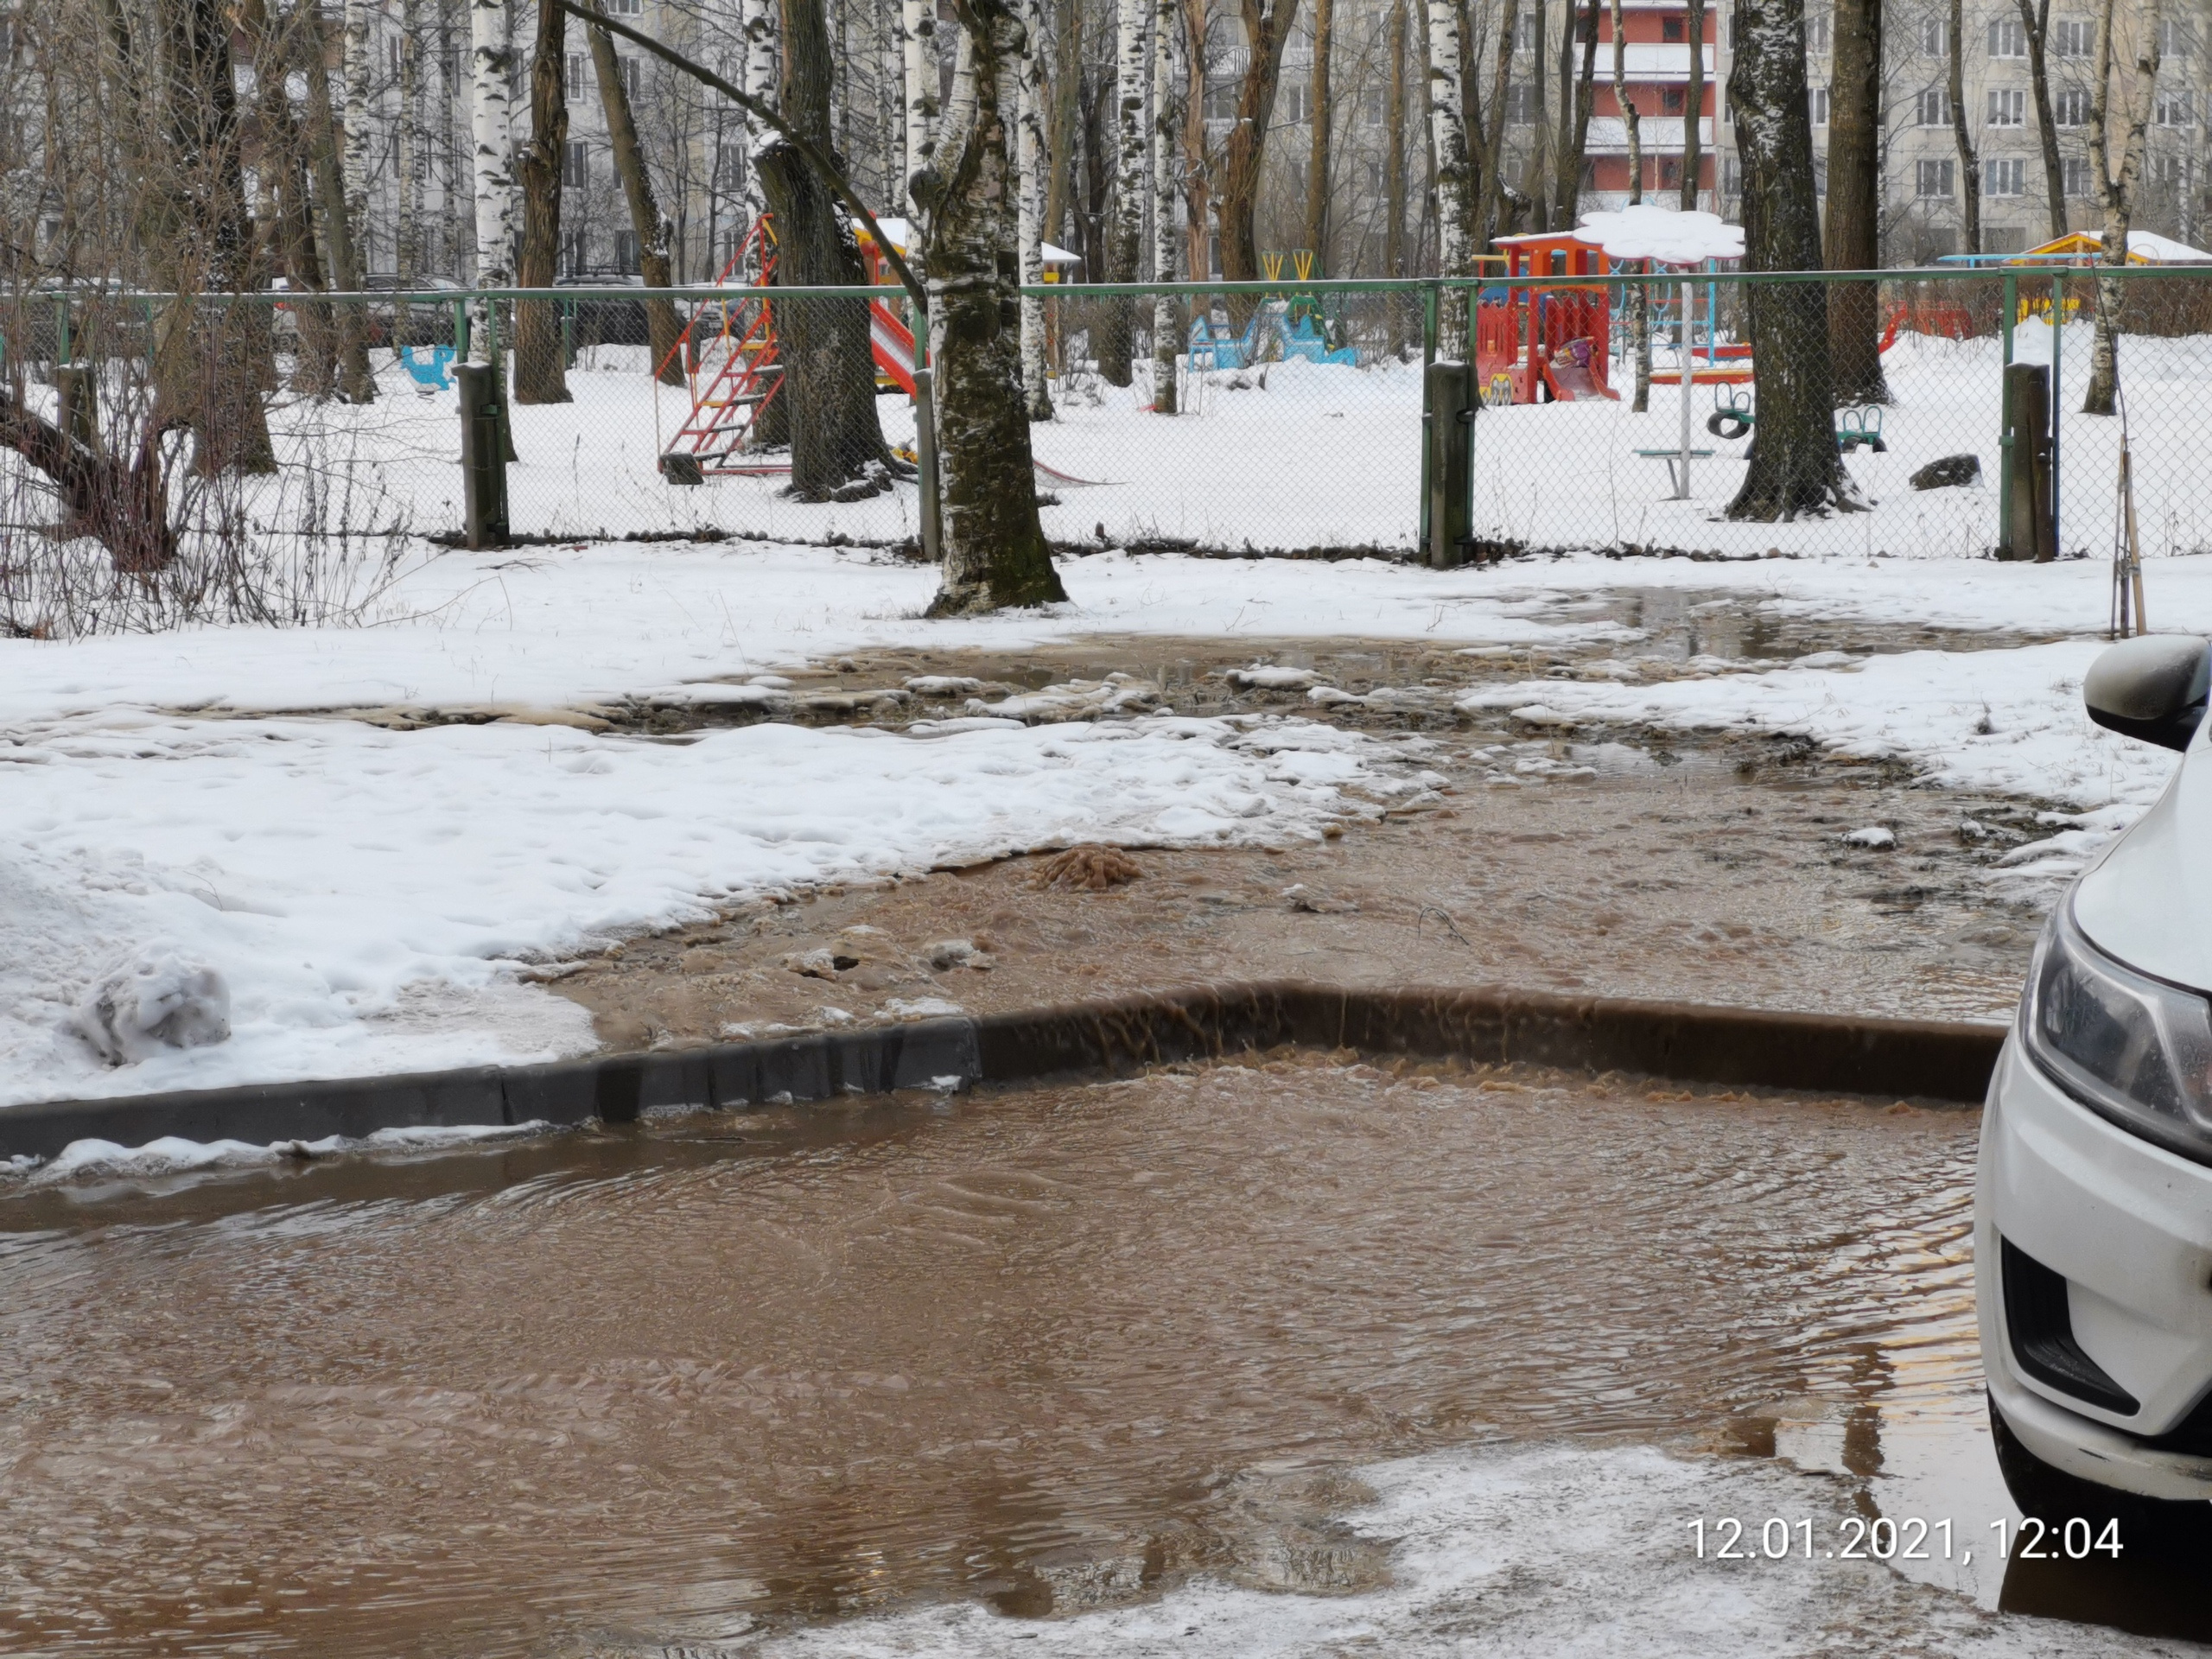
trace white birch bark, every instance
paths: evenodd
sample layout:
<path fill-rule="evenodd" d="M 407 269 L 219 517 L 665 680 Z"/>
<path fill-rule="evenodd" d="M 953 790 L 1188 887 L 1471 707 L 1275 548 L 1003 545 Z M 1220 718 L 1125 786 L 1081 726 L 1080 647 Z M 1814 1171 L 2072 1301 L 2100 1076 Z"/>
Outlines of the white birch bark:
<path fill-rule="evenodd" d="M 372 238 L 368 216 L 368 201 L 372 125 L 371 83 L 375 40 L 374 20 L 368 0 L 345 0 L 343 13 L 342 66 L 344 137 L 341 153 L 341 175 L 346 211 L 352 227 L 357 260 L 363 276 L 371 269 Z"/>
<path fill-rule="evenodd" d="M 472 105 L 477 287 L 484 289 L 512 284 L 517 233 L 512 130 L 512 51 L 511 16 L 505 0 L 472 0 L 470 10 L 473 78 Z M 490 361 L 491 318 L 480 306 L 476 326 L 472 328 L 472 358 L 480 362 Z"/>
<path fill-rule="evenodd" d="M 2094 77 L 2088 137 L 2091 174 L 2104 213 L 2090 377 L 2082 413 L 2110 416 L 2117 411 L 2119 391 L 2118 338 L 2126 285 L 2103 271 L 2124 266 L 2143 164 L 2160 58 L 2160 9 L 2157 0 L 2120 13 L 2113 0 L 2101 0 L 2097 16 Z M 2133 62 L 2122 63 L 2129 44 L 2120 37 L 2134 29 Z M 2113 129 L 2120 134 L 2119 168 L 2113 168 Z"/>
<path fill-rule="evenodd" d="M 1116 172 L 1111 227 L 1107 237 L 1110 281 L 1139 281 L 1147 179 L 1147 87 L 1150 74 L 1146 35 L 1150 6 L 1147 0 L 1118 0 L 1115 121 Z"/>
<path fill-rule="evenodd" d="M 1039 88 L 1039 65 L 1045 42 L 1039 0 L 1020 0 L 1020 17 L 1025 37 L 1017 67 L 1018 82 L 1017 149 L 1018 234 L 1020 280 L 1026 286 L 1040 283 L 1043 272 L 1041 248 L 1046 145 Z M 1053 411 L 1047 388 L 1045 302 L 1041 298 L 1024 296 L 1020 308 L 1020 347 L 1025 400 L 1031 420 L 1051 420 Z"/>
<path fill-rule="evenodd" d="M 881 200 L 895 207 L 903 200 L 900 181 L 906 175 L 903 162 L 904 133 L 899 92 L 903 80 L 903 54 L 899 45 L 903 24 L 900 12 L 886 4 L 877 11 L 880 53 L 876 77 L 876 118 L 882 152 Z"/>
<path fill-rule="evenodd" d="M 937 146 L 940 94 L 935 0 L 902 0 L 902 27 L 906 187 L 899 192 L 902 207 L 911 204 L 918 213 L 918 204 L 910 188 L 914 176 L 930 165 Z"/>
<path fill-rule="evenodd" d="M 1466 274 L 1469 251 L 1466 237 L 1468 163 L 1460 60 L 1460 7 L 1450 0 L 1427 0 L 1427 79 L 1431 147 L 1434 165 L 1440 273 L 1451 277 Z M 1466 327 L 1465 289 L 1446 289 L 1439 311 L 1440 345 L 1449 344 L 1441 354 L 1456 359 L 1465 350 Z"/>
<path fill-rule="evenodd" d="M 779 97 L 779 67 L 774 0 L 742 0 L 741 32 L 745 56 L 741 87 L 749 96 L 774 107 Z M 767 208 L 760 165 L 761 153 L 774 135 L 764 125 L 746 116 L 747 162 L 743 208 L 748 233 Z M 757 262 L 741 275 L 757 281 L 760 272 Z"/>
<path fill-rule="evenodd" d="M 1152 196 L 1154 280 L 1163 283 L 1175 280 L 1178 232 L 1175 216 L 1177 176 L 1175 89 L 1177 82 L 1178 0 L 1154 0 L 1153 53 Z M 1154 412 L 1172 415 L 1178 410 L 1176 371 L 1180 354 L 1179 307 L 1173 296 L 1163 293 L 1154 295 L 1153 323 Z"/>
<path fill-rule="evenodd" d="M 423 246 L 422 209 L 426 137 L 422 126 L 422 0 L 402 0 L 400 16 L 400 62 L 395 165 L 399 193 L 395 249 L 397 270 L 403 286 L 416 284 L 422 273 Z"/>

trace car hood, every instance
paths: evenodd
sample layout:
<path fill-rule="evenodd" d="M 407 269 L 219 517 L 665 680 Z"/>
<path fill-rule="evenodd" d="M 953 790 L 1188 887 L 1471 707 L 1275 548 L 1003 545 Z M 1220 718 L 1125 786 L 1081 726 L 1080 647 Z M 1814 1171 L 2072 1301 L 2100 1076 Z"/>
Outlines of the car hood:
<path fill-rule="evenodd" d="M 2155 804 L 2084 876 L 2074 893 L 2075 917 L 2083 933 L 2102 950 L 2144 973 L 2195 988 L 2212 990 L 2212 757 L 2201 735 Z"/>

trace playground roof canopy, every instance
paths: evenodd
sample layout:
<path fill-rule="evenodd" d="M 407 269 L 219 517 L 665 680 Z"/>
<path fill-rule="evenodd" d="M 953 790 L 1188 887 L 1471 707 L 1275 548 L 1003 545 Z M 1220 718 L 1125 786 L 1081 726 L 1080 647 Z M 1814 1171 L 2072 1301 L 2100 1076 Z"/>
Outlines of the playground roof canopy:
<path fill-rule="evenodd" d="M 1737 260 L 1745 255 L 1743 228 L 1704 211 L 1682 211 L 1652 203 L 1637 203 L 1615 211 L 1595 210 L 1581 214 L 1580 228 L 1573 232 L 1497 238 L 1500 247 L 1548 244 L 1556 248 L 1568 242 L 1600 249 L 1608 257 L 1617 259 L 1649 259 L 1668 265 L 1699 265 L 1708 260 Z"/>
<path fill-rule="evenodd" d="M 2131 230 L 2127 238 L 2127 264 L 2212 264 L 2212 253 L 2152 232 Z M 2037 263 L 2062 259 L 2094 259 L 2102 257 L 2102 238 L 2097 233 L 2085 231 L 2072 232 L 2015 256 L 2011 263 Z"/>

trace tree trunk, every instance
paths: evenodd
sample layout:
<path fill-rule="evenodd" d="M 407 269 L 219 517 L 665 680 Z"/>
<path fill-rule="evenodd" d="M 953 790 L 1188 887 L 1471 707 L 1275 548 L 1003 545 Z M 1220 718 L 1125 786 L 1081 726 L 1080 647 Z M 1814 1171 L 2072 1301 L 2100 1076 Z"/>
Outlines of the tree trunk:
<path fill-rule="evenodd" d="M 1961 175 L 1962 252 L 1977 255 L 1981 251 L 1979 164 L 1964 100 L 1963 60 L 1964 51 L 1963 0 L 1950 0 L 1948 30 L 1948 90 Z"/>
<path fill-rule="evenodd" d="M 2017 0 L 2029 48 L 2031 79 L 2036 110 L 2047 200 L 2050 238 L 2056 240 L 2069 232 L 2063 165 L 2051 99 L 2047 65 L 2049 0 Z"/>
<path fill-rule="evenodd" d="M 1041 284 L 1045 170 L 1046 150 L 1040 89 L 1041 57 L 1045 48 L 1041 0 L 1019 0 L 1024 41 L 1019 60 L 1018 162 L 1018 232 L 1021 280 L 1026 287 Z M 1026 406 L 1031 420 L 1050 420 L 1054 416 L 1047 384 L 1045 302 L 1026 295 L 1021 300 L 1020 345 Z"/>
<path fill-rule="evenodd" d="M 1205 0 L 1182 0 L 1185 75 L 1182 131 L 1185 212 L 1185 269 L 1192 280 L 1209 280 L 1213 276 L 1211 184 L 1214 164 L 1205 120 L 1205 102 L 1206 94 Z"/>
<path fill-rule="evenodd" d="M 1577 223 L 1584 156 L 1593 100 L 1592 88 L 1596 51 L 1597 0 L 1586 0 L 1583 16 L 1581 65 L 1573 96 L 1571 123 L 1566 109 L 1562 109 L 1562 131 L 1555 177 L 1554 224 L 1562 230 L 1570 229 Z M 1573 38 L 1573 11 L 1569 11 L 1569 41 Z"/>
<path fill-rule="evenodd" d="M 1236 118 L 1226 143 L 1218 204 L 1222 245 L 1222 275 L 1229 282 L 1257 281 L 1261 276 L 1255 233 L 1255 208 L 1268 129 L 1280 79 L 1281 62 L 1300 0 L 1239 0 L 1249 50 L 1245 70 L 1241 80 Z M 1231 303 L 1232 316 L 1249 315 L 1249 303 Z"/>
<path fill-rule="evenodd" d="M 370 152 L 376 117 L 372 111 L 371 79 L 374 62 L 373 20 L 369 0 L 344 0 L 342 10 L 341 69 L 344 91 L 341 166 L 346 213 L 355 238 L 360 273 L 365 276 L 372 262 L 369 205 Z"/>
<path fill-rule="evenodd" d="M 665 289 L 671 286 L 668 223 L 658 204 L 613 38 L 606 30 L 590 29 L 592 55 L 613 158 L 639 251 L 640 276 L 646 289 Z M 645 305 L 650 353 L 657 378 L 663 385 L 683 385 L 683 368 L 676 348 L 682 327 L 671 302 L 649 299 Z M 825 42 L 822 98 L 825 105 L 823 130 L 818 142 L 829 147 L 827 110 L 828 83 Z M 811 0 L 818 22 L 820 0 Z"/>
<path fill-rule="evenodd" d="M 272 24 L 263 0 L 243 0 L 238 9 L 239 27 L 254 54 L 257 118 L 262 137 L 262 170 L 264 184 L 274 194 L 273 252 L 293 290 L 313 294 L 325 286 L 315 239 L 311 200 L 308 192 L 304 144 L 285 89 L 295 55 L 290 37 L 302 21 L 296 11 L 280 25 Z M 296 334 L 292 390 L 319 397 L 332 390 L 336 378 L 334 343 L 328 306 L 308 301 L 294 302 Z"/>
<path fill-rule="evenodd" d="M 1440 276 L 1449 277 L 1465 276 L 1471 269 L 1467 219 L 1468 157 L 1464 122 L 1464 97 L 1460 83 L 1462 8 L 1453 0 L 1427 0 L 1428 44 L 1427 86 L 1432 153 L 1434 158 Z M 1467 326 L 1465 289 L 1449 287 L 1443 291 L 1437 325 L 1440 353 L 1454 359 L 1465 350 Z"/>
<path fill-rule="evenodd" d="M 855 499 L 891 488 L 891 460 L 877 416 L 868 303 L 857 298 L 777 301 L 774 322 L 785 378 L 779 402 L 787 400 L 792 463 L 790 494 L 804 502 Z M 833 194 L 788 143 L 772 134 L 760 156 L 761 172 L 778 236 L 777 286 L 858 286 L 867 280 L 851 227 Z M 784 118 L 825 152 L 831 148 L 828 30 L 821 0 L 783 0 L 781 105 Z M 1001 182 L 1007 194 L 1003 251 L 1011 251 L 1016 232 L 1011 171 Z M 1017 302 L 1010 304 L 1008 336 L 1019 375 Z M 1013 117 L 1014 88 L 1010 79 L 1007 118 Z M 1009 20 L 1019 41 L 1019 20 Z"/>
<path fill-rule="evenodd" d="M 1067 235 L 1067 226 L 1075 196 L 1075 148 L 1082 67 L 1081 51 L 1083 7 L 1079 0 L 1060 0 L 1058 59 L 1052 79 L 1049 135 L 1051 156 L 1041 233 L 1046 239 L 1057 241 Z"/>
<path fill-rule="evenodd" d="M 398 197 L 394 264 L 402 288 L 419 288 L 423 270 L 422 204 L 423 176 L 421 53 L 421 0 L 401 0 L 400 12 L 398 96 L 395 162 Z M 413 341 L 404 308 L 398 320 L 400 339 Z"/>
<path fill-rule="evenodd" d="M 941 584 L 930 614 L 945 617 L 1065 600 L 1039 521 L 1021 377 L 1016 300 L 1002 251 L 1016 232 L 1016 185 L 1011 164 L 1022 30 L 1009 0 L 954 0 L 962 28 L 953 93 L 934 164 L 921 175 L 917 192 L 928 208 L 927 268 L 931 355 L 936 374 L 944 556 Z"/>
<path fill-rule="evenodd" d="M 912 201 L 911 183 L 913 176 L 930 164 L 936 146 L 940 86 L 936 35 L 937 0 L 900 0 L 905 73 L 904 125 L 908 188 L 901 192 L 902 198 Z"/>
<path fill-rule="evenodd" d="M 1524 168 L 1522 192 L 1535 207 L 1533 231 L 1549 231 L 1549 193 L 1547 185 L 1549 166 L 1549 127 L 1547 78 L 1548 27 L 1547 0 L 1533 0 L 1533 57 L 1530 83 L 1532 141 Z"/>
<path fill-rule="evenodd" d="M 1469 226 L 1471 254 L 1484 251 L 1497 232 L 1504 215 L 1508 189 L 1504 169 L 1503 136 L 1508 105 L 1514 35 L 1517 26 L 1517 0 L 1503 0 L 1500 21 L 1500 34 L 1491 87 L 1489 116 L 1483 145 L 1489 160 L 1487 182 L 1484 200 L 1471 204 Z"/>
<path fill-rule="evenodd" d="M 2097 282 L 2091 377 L 2082 412 L 2108 416 L 2117 412 L 2120 391 L 2118 343 L 2126 291 L 2124 283 L 2108 273 L 2126 265 L 2133 202 L 2139 181 L 2160 55 L 2160 20 L 2156 0 L 2130 11 L 2126 20 L 2139 34 L 2127 84 L 2120 90 L 2121 153 L 2117 176 L 2111 167 L 2113 79 L 2122 46 L 2114 37 L 2123 21 L 2116 16 L 2114 0 L 2101 0 L 2098 13 L 2093 87 L 2088 137 L 2091 171 L 2100 193 L 2104 220 Z"/>
<path fill-rule="evenodd" d="M 1153 0 L 1153 60 L 1152 207 L 1154 226 L 1154 281 L 1163 283 L 1175 280 L 1177 229 L 1175 223 L 1176 176 L 1175 43 L 1178 29 L 1178 0 Z M 1182 348 L 1179 301 L 1163 292 L 1154 296 L 1152 316 L 1154 412 L 1168 416 L 1177 412 L 1177 369 Z"/>
<path fill-rule="evenodd" d="M 260 286 L 253 267 L 254 236 L 245 187 L 228 11 L 214 0 L 174 0 L 160 10 L 167 168 L 175 199 L 162 217 L 164 235 L 145 251 L 175 297 L 163 311 L 156 332 L 154 429 L 188 423 L 194 437 L 194 466 L 202 474 L 276 471 L 261 392 L 269 371 L 266 314 L 218 298 Z"/>
<path fill-rule="evenodd" d="M 515 245 L 513 156 L 511 100 L 512 31 L 506 0 L 473 0 L 470 11 L 472 50 L 472 133 L 474 143 L 476 268 L 476 285 L 482 289 L 512 286 Z M 492 363 L 497 320 L 495 306 L 480 302 L 471 336 L 472 358 L 479 363 Z"/>
<path fill-rule="evenodd" d="M 774 0 L 743 0 L 742 36 L 745 56 L 743 90 L 766 105 L 777 105 L 780 74 Z M 744 202 L 747 231 L 750 232 L 767 207 L 759 162 L 766 146 L 772 141 L 769 131 L 747 117 L 747 152 Z M 747 283 L 762 283 L 766 252 L 763 249 L 741 276 Z"/>
<path fill-rule="evenodd" d="M 1333 32 L 1333 0 L 1315 0 L 1309 102 L 1310 142 L 1306 210 L 1306 238 L 1316 260 L 1316 275 L 1326 275 L 1331 268 L 1327 250 L 1332 111 L 1331 61 Z"/>
<path fill-rule="evenodd" d="M 1835 0 L 1833 23 L 1833 57 L 1825 254 L 1830 270 L 1867 270 L 1879 268 L 1881 101 L 1883 52 L 1881 0 Z M 1834 284 L 1830 292 L 1829 335 L 1835 396 L 1844 403 L 1889 403 L 1880 357 L 1881 315 L 1877 283 Z"/>
<path fill-rule="evenodd" d="M 1700 201 L 1701 125 L 1706 86 L 1703 54 L 1707 0 L 1688 0 L 1686 29 L 1689 54 L 1689 76 L 1685 103 L 1686 118 L 1683 142 L 1680 206 L 1682 211 L 1697 211 Z M 1880 0 L 1860 0 L 1860 4 L 1878 5 Z"/>
<path fill-rule="evenodd" d="M 531 132 L 529 143 L 520 148 L 516 165 L 523 195 L 523 222 L 518 261 L 518 287 L 551 288 L 557 275 L 563 154 L 569 121 L 565 99 L 565 11 L 551 0 L 537 0 L 537 29 L 531 69 Z M 518 304 L 515 327 L 513 387 L 515 402 L 531 404 L 569 403 L 557 310 L 553 302 L 532 301 Z"/>
<path fill-rule="evenodd" d="M 324 247 L 327 253 L 330 281 L 341 292 L 359 292 L 363 279 L 350 218 L 345 205 L 341 152 L 344 142 L 330 96 L 327 40 L 317 8 L 303 0 L 294 14 L 301 21 L 296 41 L 307 93 L 309 150 L 314 164 L 314 182 L 321 209 Z M 333 308 L 338 351 L 340 394 L 347 403 L 365 404 L 373 400 L 376 388 L 367 356 L 365 313 L 358 302 Z"/>
<path fill-rule="evenodd" d="M 1758 418 L 1743 486 L 1726 511 L 1730 518 L 1773 522 L 1866 505 L 1843 466 L 1835 442 L 1826 302 L 1821 283 L 1807 281 L 1748 284 L 1746 290 Z M 1817 271 L 1821 260 L 1807 85 L 1802 0 L 1736 0 L 1733 16 L 1733 62 L 1727 89 L 1742 165 L 1746 271 Z"/>
<path fill-rule="evenodd" d="M 176 541 L 168 518 L 157 424 L 147 423 L 136 456 L 129 461 L 88 447 L 21 404 L 9 384 L 0 379 L 0 448 L 14 452 L 54 482 L 60 498 L 61 521 L 73 533 L 92 537 L 107 549 L 111 566 L 118 573 L 145 575 L 165 568 L 175 558 Z"/>
<path fill-rule="evenodd" d="M 1389 18 L 1387 42 L 1388 73 L 1386 121 L 1384 276 L 1401 280 L 1408 275 L 1405 244 L 1405 228 L 1408 189 L 1406 149 L 1407 51 L 1409 24 L 1406 0 L 1395 0 Z M 1401 343 L 1394 329 L 1393 346 Z"/>
<path fill-rule="evenodd" d="M 1630 175 L 1629 203 L 1636 206 L 1643 201 L 1643 158 L 1640 133 L 1640 111 L 1627 91 L 1624 67 L 1624 35 L 1622 0 L 1611 0 L 1612 79 L 1617 103 L 1624 124 Z M 1632 412 L 1643 413 L 1649 410 L 1651 378 L 1651 346 L 1649 323 L 1649 291 L 1647 284 L 1639 283 L 1624 290 L 1635 372 Z"/>
<path fill-rule="evenodd" d="M 1115 158 L 1111 209 L 1106 231 L 1104 280 L 1126 283 L 1140 280 L 1145 200 L 1148 193 L 1147 157 L 1146 87 L 1150 74 L 1145 29 L 1151 8 L 1147 0 L 1117 0 L 1113 139 Z M 1131 385 L 1135 304 L 1110 298 L 1097 303 L 1094 315 L 1093 350 L 1103 381 L 1117 387 Z"/>

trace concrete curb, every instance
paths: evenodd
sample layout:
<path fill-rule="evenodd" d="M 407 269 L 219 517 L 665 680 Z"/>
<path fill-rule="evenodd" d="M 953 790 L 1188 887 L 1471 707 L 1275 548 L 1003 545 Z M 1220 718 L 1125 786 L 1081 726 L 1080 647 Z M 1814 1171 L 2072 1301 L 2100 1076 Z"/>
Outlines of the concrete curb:
<path fill-rule="evenodd" d="M 97 1138 L 133 1147 L 164 1136 L 262 1143 L 407 1127 L 632 1121 L 653 1109 L 734 1109 L 922 1087 L 1122 1073 L 1162 1062 L 1209 1058 L 1283 1045 L 1640 1073 L 1678 1081 L 1980 1103 L 2006 1028 L 1977 1024 L 1842 1017 L 1495 989 L 1367 989 L 1290 982 L 1223 984 L 978 1018 L 955 1018 L 660 1052 L 589 1058 L 531 1066 L 243 1087 L 0 1109 L 0 1156 L 54 1156 L 74 1141 Z"/>

